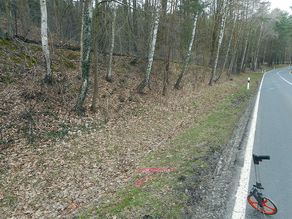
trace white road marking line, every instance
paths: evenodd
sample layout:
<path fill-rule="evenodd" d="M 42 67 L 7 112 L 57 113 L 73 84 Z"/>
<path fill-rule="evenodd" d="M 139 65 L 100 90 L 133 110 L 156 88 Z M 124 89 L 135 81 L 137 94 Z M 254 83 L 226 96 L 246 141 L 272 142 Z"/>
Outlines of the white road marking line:
<path fill-rule="evenodd" d="M 262 85 L 266 73 L 265 73 L 261 81 L 261 82 L 257 96 L 252 117 L 250 131 L 249 129 L 249 134 L 246 147 L 245 152 L 244 164 L 241 170 L 239 185 L 238 189 L 237 190 L 235 204 L 233 209 L 232 218 L 233 219 L 245 219 L 246 203 L 248 191 L 249 181 L 251 167 L 252 155 L 254 141 L 256 128 L 257 117 L 259 102 Z"/>
<path fill-rule="evenodd" d="M 287 80 L 279 74 L 281 72 L 277 72 L 277 73 L 281 79 L 291 85 L 292 85 L 292 83 Z"/>

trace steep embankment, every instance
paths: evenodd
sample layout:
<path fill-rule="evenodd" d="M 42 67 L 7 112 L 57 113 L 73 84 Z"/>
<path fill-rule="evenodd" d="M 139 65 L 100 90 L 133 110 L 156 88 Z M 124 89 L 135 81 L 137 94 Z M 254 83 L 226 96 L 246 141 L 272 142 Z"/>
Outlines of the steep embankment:
<path fill-rule="evenodd" d="M 214 170 L 221 153 L 225 148 L 233 130 L 247 105 L 249 98 L 256 89 L 257 85 L 252 83 L 250 92 L 245 91 L 246 74 L 211 87 L 203 85 L 207 75 L 203 68 L 193 66 L 186 81 L 192 82 L 185 85 L 183 90 L 176 91 L 170 88 L 167 97 L 160 96 L 162 81 L 158 73 L 162 71 L 162 63 L 156 62 L 153 72 L 152 89 L 147 95 L 140 96 L 133 91 L 141 79 L 143 62 L 129 57 L 116 57 L 114 71 L 116 76 L 114 83 L 110 84 L 102 80 L 106 68 L 104 64 L 100 63 L 101 74 L 99 80 L 99 110 L 97 114 L 87 113 L 86 117 L 77 117 L 71 112 L 80 83 L 78 68 L 78 53 L 68 51 L 56 50 L 53 56 L 55 83 L 48 87 L 40 82 L 43 74 L 40 47 L 23 43 L 1 40 L 1 95 L 1 128 L 2 132 L 0 161 L 1 169 L 0 213 L 4 218 L 15 217 L 51 218 L 62 217 L 70 217 L 75 214 L 87 216 L 96 215 L 102 218 L 122 217 L 129 218 L 137 218 L 147 216 L 166 218 L 178 218 L 189 213 L 194 204 L 203 198 L 198 192 L 202 184 Z M 169 168 L 172 172 L 149 174 L 140 170 L 148 167 Z M 171 64 L 172 72 L 170 82 L 174 81 L 179 65 Z M 250 74 L 253 83 L 262 75 Z"/>

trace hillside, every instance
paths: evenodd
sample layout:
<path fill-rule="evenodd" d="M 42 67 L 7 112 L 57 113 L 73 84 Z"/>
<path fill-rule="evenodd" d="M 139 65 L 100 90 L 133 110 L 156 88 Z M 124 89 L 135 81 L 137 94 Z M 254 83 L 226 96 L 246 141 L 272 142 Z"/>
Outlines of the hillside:
<path fill-rule="evenodd" d="M 174 90 L 170 82 L 167 96 L 161 96 L 162 81 L 159 72 L 163 71 L 163 62 L 155 61 L 151 86 L 146 95 L 140 95 L 135 92 L 135 88 L 142 78 L 145 64 L 142 60 L 138 60 L 130 57 L 114 57 L 114 80 L 111 84 L 104 80 L 106 58 L 100 59 L 98 110 L 96 114 L 90 112 L 91 89 L 86 104 L 86 116 L 78 117 L 72 110 L 74 106 L 81 81 L 79 74 L 79 53 L 67 50 L 55 49 L 52 58 L 54 77 L 54 83 L 50 85 L 42 84 L 42 78 L 44 69 L 40 46 L 36 45 L 1 39 L 0 65 L 1 133 L 1 151 L 0 155 L 1 169 L 0 213 L 5 217 L 30 217 L 34 218 L 45 217 L 72 217 L 72 215 L 98 215 L 102 218 L 111 217 L 117 214 L 123 217 L 137 218 L 149 213 L 165 217 L 172 212 L 162 202 L 174 197 L 175 214 L 186 208 L 193 193 L 184 193 L 184 188 L 199 186 L 204 174 L 212 172 L 239 118 L 247 105 L 250 96 L 257 88 L 257 81 L 261 75 L 247 74 L 252 77 L 252 93 L 244 91 L 247 75 L 236 76 L 232 81 L 226 81 L 211 87 L 207 85 L 209 70 L 198 66 L 191 65 L 182 90 Z M 154 167 L 175 168 L 173 173 L 152 176 L 144 179 L 139 170 L 145 167 Z M 171 63 L 171 82 L 175 81 L 180 68 L 179 64 Z M 142 177 L 141 186 L 135 187 L 135 181 Z M 142 193 L 144 198 L 137 203 L 131 201 L 139 198 Z M 191 181 L 194 174 L 201 179 L 195 182 Z M 153 201 L 158 202 L 157 206 L 150 205 Z M 163 191 L 160 196 L 156 190 Z M 183 194 L 183 199 L 178 199 Z"/>

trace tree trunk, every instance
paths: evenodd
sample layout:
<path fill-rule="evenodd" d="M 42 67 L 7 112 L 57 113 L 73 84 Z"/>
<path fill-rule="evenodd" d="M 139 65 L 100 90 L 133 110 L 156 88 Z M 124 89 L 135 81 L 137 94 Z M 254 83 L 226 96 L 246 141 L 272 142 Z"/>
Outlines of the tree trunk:
<path fill-rule="evenodd" d="M 139 85 L 138 84 L 137 90 L 139 93 L 143 93 L 146 86 L 149 86 L 150 77 L 153 61 L 155 51 L 155 47 L 156 43 L 158 30 L 160 17 L 160 4 L 158 0 L 157 6 L 155 10 L 155 14 L 153 27 L 152 38 L 150 45 L 150 47 L 148 57 L 148 62 L 144 78 Z"/>
<path fill-rule="evenodd" d="M 16 0 L 12 0 L 12 11 L 14 19 L 14 35 L 18 36 L 16 35 L 18 35 L 18 30 L 17 15 L 17 4 Z"/>
<path fill-rule="evenodd" d="M 197 13 L 194 17 L 193 26 L 192 34 L 188 49 L 188 51 L 186 57 L 181 73 L 178 78 L 174 87 L 177 89 L 179 89 L 180 88 L 180 84 L 183 77 L 187 69 L 188 64 L 189 64 L 192 48 L 195 37 L 197 24 L 198 15 Z"/>
<path fill-rule="evenodd" d="M 248 44 L 249 37 L 250 31 L 249 29 L 248 32 L 247 36 L 245 40 L 244 49 L 241 60 L 240 71 L 243 71 L 244 63 L 245 63 L 246 55 Z"/>
<path fill-rule="evenodd" d="M 138 22 L 137 7 L 137 0 L 133 0 L 133 14 L 132 18 L 133 22 L 132 21 L 133 25 L 133 35 L 134 41 L 133 45 L 134 53 L 137 53 L 138 51 L 137 45 L 138 35 Z"/>
<path fill-rule="evenodd" d="M 231 33 L 228 44 L 227 52 L 226 52 L 224 61 L 221 72 L 214 81 L 217 82 L 220 78 L 222 74 L 225 69 L 225 67 L 227 63 L 229 55 L 230 50 L 233 37 L 236 25 L 236 23 L 238 16 L 235 16 L 234 21 L 233 19 L 233 24 Z"/>
<path fill-rule="evenodd" d="M 12 38 L 14 34 L 13 21 L 12 6 L 12 0 L 7 0 L 6 3 L 6 8 L 7 24 L 7 34 L 8 38 Z"/>
<path fill-rule="evenodd" d="M 52 79 L 51 64 L 49 47 L 48 42 L 48 36 L 47 11 L 46 0 L 40 0 L 41 16 L 41 36 L 43 53 L 45 58 L 46 68 L 46 73 L 44 78 L 44 82 L 49 84 L 52 83 Z"/>
<path fill-rule="evenodd" d="M 94 12 L 93 23 L 93 63 L 92 70 L 93 68 L 93 75 L 94 79 L 93 88 L 93 95 L 92 99 L 91 110 L 92 112 L 96 112 L 97 110 L 97 106 L 96 108 L 97 103 L 98 87 L 98 68 L 97 70 L 98 64 L 98 46 L 97 42 L 98 26 L 98 7 L 96 7 Z M 98 2 L 99 1 L 95 0 L 95 5 L 99 4 L 98 3 Z"/>
<path fill-rule="evenodd" d="M 28 0 L 21 0 L 19 4 L 20 9 L 21 9 L 19 14 L 20 14 L 21 23 L 22 29 L 22 34 L 20 34 L 26 38 L 27 38 L 28 32 L 29 34 L 31 24 L 30 19 L 29 9 Z"/>
<path fill-rule="evenodd" d="M 231 74 L 233 71 L 234 67 L 234 63 L 236 63 L 237 57 L 238 56 L 237 53 L 238 52 L 237 49 L 239 41 L 239 37 L 241 34 L 241 28 L 238 33 L 238 34 L 235 35 L 235 42 L 233 48 L 234 48 L 233 51 L 231 60 L 228 71 L 227 70 L 227 75 L 229 79 L 231 75 Z"/>
<path fill-rule="evenodd" d="M 260 33 L 257 44 L 255 57 L 254 62 L 254 70 L 257 70 L 258 66 L 258 57 L 260 48 L 260 44 L 263 30 L 263 21 L 262 21 L 260 29 Z"/>
<path fill-rule="evenodd" d="M 228 0 L 223 0 L 223 4 L 222 9 L 223 11 L 221 23 L 219 32 L 218 47 L 217 45 L 216 57 L 214 61 L 213 65 L 209 82 L 209 85 L 212 86 L 214 81 L 214 79 L 216 75 L 217 68 L 219 57 L 221 46 L 223 39 L 225 27 L 226 17 L 226 1 Z"/>
<path fill-rule="evenodd" d="M 111 34 L 111 45 L 109 57 L 109 64 L 107 73 L 106 78 L 106 79 L 108 82 L 112 82 L 112 66 L 113 54 L 115 42 L 115 32 L 116 16 L 116 6 L 114 2 L 113 3 L 113 13 L 112 24 L 111 29 L 112 27 Z"/>
<path fill-rule="evenodd" d="M 214 60 L 215 49 L 218 37 L 218 29 L 220 18 L 220 7 L 221 9 L 220 1 L 218 0 L 216 1 L 212 1 L 212 10 L 214 14 L 214 23 L 212 31 L 211 46 L 210 57 L 209 62 L 209 66 L 213 66 Z"/>
<path fill-rule="evenodd" d="M 84 0 L 83 5 L 82 27 L 81 34 L 82 35 L 81 40 L 81 59 L 80 61 L 81 65 L 80 65 L 82 77 L 82 84 L 80 89 L 80 93 L 78 97 L 75 109 L 78 114 L 83 114 L 84 112 L 84 106 L 83 108 L 84 101 L 86 97 L 88 89 L 89 77 L 90 64 L 91 50 L 91 34 L 92 26 L 91 28 L 92 18 L 92 11 L 93 7 L 92 0 Z"/>
<path fill-rule="evenodd" d="M 169 82 L 169 75 L 170 59 L 171 52 L 171 48 L 169 45 L 168 51 L 167 60 L 166 58 L 165 68 L 163 80 L 163 88 L 162 95 L 165 96 L 167 95 L 167 86 Z"/>

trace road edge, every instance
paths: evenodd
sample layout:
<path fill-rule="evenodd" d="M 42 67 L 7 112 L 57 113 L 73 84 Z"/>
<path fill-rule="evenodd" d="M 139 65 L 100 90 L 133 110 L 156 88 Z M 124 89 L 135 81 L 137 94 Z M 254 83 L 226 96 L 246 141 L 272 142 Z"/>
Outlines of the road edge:
<path fill-rule="evenodd" d="M 239 185 L 238 185 L 235 196 L 235 203 L 233 209 L 231 218 L 234 219 L 244 219 L 245 217 L 246 205 L 246 198 L 248 191 L 249 180 L 251 167 L 252 155 L 254 141 L 256 128 L 258 110 L 261 91 L 263 81 L 267 72 L 263 74 L 263 76 L 259 87 L 254 107 L 251 120 L 250 123 L 249 133 L 247 137 L 247 141 L 244 154 L 244 162 L 242 167 L 240 171 Z"/>

